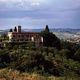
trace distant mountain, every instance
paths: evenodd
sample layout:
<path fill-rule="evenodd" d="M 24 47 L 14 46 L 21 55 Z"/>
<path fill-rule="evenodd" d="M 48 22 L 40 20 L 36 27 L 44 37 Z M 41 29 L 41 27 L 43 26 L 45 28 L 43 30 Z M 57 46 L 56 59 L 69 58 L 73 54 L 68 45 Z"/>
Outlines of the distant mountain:
<path fill-rule="evenodd" d="M 64 29 L 61 28 L 57 29 L 51 29 L 52 33 L 53 31 L 62 32 L 74 33 L 80 32 L 80 29 L 72 29 L 68 28 Z"/>
<path fill-rule="evenodd" d="M 72 40 L 75 36 L 80 37 L 80 29 L 68 29 L 70 28 L 64 29 L 61 28 L 57 29 L 50 29 L 51 33 L 52 31 L 54 35 L 55 34 L 58 38 L 66 40 L 72 38 Z M 44 30 L 42 29 L 24 29 L 24 31 L 31 32 L 40 32 Z"/>
<path fill-rule="evenodd" d="M 42 29 L 23 29 L 23 31 L 28 32 L 40 32 L 44 30 Z"/>
<path fill-rule="evenodd" d="M 57 29 L 50 29 L 51 32 L 64 32 L 71 33 L 75 33 L 80 32 L 80 29 L 73 29 L 67 28 L 65 29 L 59 28 Z M 45 29 L 23 29 L 24 31 L 28 31 L 39 32 L 43 31 Z"/>
<path fill-rule="evenodd" d="M 51 29 L 49 30 L 55 34 L 55 35 L 61 39 L 63 39 L 74 38 L 76 36 L 80 36 L 80 29 L 72 29 L 66 28 L 68 29 L 57 28 L 59 29 Z M 44 30 L 45 29 L 22 29 L 22 32 L 40 32 Z M 0 30 L 0 33 L 1 35 L 6 34 L 8 33 L 9 29 L 5 30 Z"/>
<path fill-rule="evenodd" d="M 49 30 L 52 32 L 62 32 L 75 33 L 80 32 L 80 29 L 72 29 L 68 28 L 62 29 L 64 28 L 59 28 L 55 29 L 57 28 L 53 28 Z M 45 29 L 22 29 L 22 31 L 26 31 L 29 32 L 27 31 L 34 32 L 40 32 L 44 30 Z M 10 30 L 8 29 L 4 30 L 0 30 L 0 32 L 8 32 Z"/>

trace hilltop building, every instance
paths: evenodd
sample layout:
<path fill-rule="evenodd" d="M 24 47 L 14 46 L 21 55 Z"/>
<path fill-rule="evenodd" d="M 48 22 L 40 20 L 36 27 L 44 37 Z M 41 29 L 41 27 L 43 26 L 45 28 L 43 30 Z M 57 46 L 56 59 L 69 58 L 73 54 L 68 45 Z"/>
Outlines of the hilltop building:
<path fill-rule="evenodd" d="M 21 26 L 17 26 L 19 27 L 15 27 L 14 30 L 10 29 L 9 33 L 8 31 L 9 42 L 19 42 L 17 43 L 21 42 L 19 43 L 24 42 L 33 42 L 37 45 L 39 45 L 43 43 L 43 37 L 39 35 L 41 34 L 38 32 L 26 32 L 22 31 Z"/>

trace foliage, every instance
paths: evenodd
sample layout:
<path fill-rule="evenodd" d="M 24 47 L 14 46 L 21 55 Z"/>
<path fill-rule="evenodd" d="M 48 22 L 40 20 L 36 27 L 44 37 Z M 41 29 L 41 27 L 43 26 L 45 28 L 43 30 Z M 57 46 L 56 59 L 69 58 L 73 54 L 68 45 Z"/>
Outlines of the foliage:
<path fill-rule="evenodd" d="M 6 48 L 2 49 L 4 50 L 0 49 L 0 66 L 1 68 L 6 67 L 8 67 L 10 69 L 14 69 L 18 70 L 22 72 L 31 72 L 29 73 L 35 72 L 39 74 L 46 75 L 50 75 L 61 76 L 65 76 L 65 74 L 68 75 L 66 71 L 67 71 L 67 70 L 72 72 L 71 74 L 73 73 L 79 75 L 80 73 L 80 64 L 79 62 L 72 59 L 69 59 L 68 56 L 70 53 L 70 51 L 66 49 L 63 49 L 59 50 L 53 47 L 54 48 L 50 47 L 38 48 L 33 49 L 35 48 L 25 48 L 21 47 L 23 48 L 19 47 L 21 48 L 14 48 L 13 50 L 13 48 L 9 50 L 10 49 L 4 49 Z"/>
<path fill-rule="evenodd" d="M 75 53 L 74 55 L 74 59 L 80 62 L 80 47 Z"/>
<path fill-rule="evenodd" d="M 59 38 L 56 37 L 54 33 L 53 35 L 53 33 L 49 31 L 48 25 L 47 24 L 45 30 L 41 32 L 41 36 L 43 37 L 43 46 L 50 47 L 55 47 L 59 49 L 60 49 L 60 42 Z M 57 45 L 56 46 L 56 44 L 57 44 Z"/>
<path fill-rule="evenodd" d="M 13 32 L 12 28 L 11 30 L 10 28 L 9 32 Z"/>
<path fill-rule="evenodd" d="M 14 32 L 17 32 L 17 29 L 15 25 Z"/>
<path fill-rule="evenodd" d="M 6 43 L 6 47 L 5 47 L 2 49 L 0 49 L 0 68 L 7 68 L 13 70 L 17 70 L 23 73 L 23 72 L 32 73 L 36 73 L 40 75 L 49 76 L 59 76 L 64 78 L 64 80 L 68 80 L 68 78 L 73 79 L 77 80 L 77 78 L 75 79 L 74 76 L 77 77 L 80 77 L 80 44 L 78 44 L 71 43 L 64 41 L 60 41 L 54 34 L 49 31 L 48 25 L 47 25 L 44 31 L 41 32 L 41 36 L 42 35 L 44 39 L 43 48 L 42 46 L 37 48 L 34 44 L 35 43 Z"/>

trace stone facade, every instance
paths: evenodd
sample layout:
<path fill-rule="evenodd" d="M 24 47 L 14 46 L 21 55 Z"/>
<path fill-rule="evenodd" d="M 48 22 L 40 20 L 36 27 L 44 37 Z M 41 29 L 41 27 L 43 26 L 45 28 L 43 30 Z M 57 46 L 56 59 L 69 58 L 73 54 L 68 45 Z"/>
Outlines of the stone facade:
<path fill-rule="evenodd" d="M 39 32 L 22 32 L 21 30 L 21 26 L 19 26 L 15 29 L 18 29 L 16 31 L 8 32 L 9 42 L 33 42 L 37 44 L 39 44 L 43 43 L 43 37 L 41 37 Z"/>

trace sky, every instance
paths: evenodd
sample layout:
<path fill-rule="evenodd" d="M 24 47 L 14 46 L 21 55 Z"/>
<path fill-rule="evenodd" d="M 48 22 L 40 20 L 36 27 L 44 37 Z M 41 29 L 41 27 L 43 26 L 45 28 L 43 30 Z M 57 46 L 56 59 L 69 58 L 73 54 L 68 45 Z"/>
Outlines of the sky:
<path fill-rule="evenodd" d="M 0 29 L 7 29 L 12 28 L 16 26 L 20 25 L 23 27 L 21 28 L 31 29 L 38 28 L 36 29 L 41 28 L 45 28 L 46 24 L 47 26 L 48 24 L 49 28 L 80 28 L 80 0 L 0 0 Z"/>

